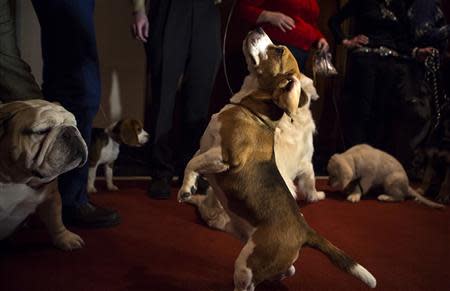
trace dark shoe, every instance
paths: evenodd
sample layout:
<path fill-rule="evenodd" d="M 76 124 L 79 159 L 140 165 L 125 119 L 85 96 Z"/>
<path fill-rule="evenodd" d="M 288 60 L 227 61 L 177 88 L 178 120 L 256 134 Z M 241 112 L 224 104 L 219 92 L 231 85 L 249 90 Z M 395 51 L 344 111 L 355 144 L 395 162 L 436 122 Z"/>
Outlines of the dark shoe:
<path fill-rule="evenodd" d="M 119 224 L 121 221 L 120 217 L 117 211 L 111 209 L 100 207 L 89 202 L 85 204 L 78 207 L 63 207 L 63 220 L 65 225 L 68 226 L 68 225 L 86 228 L 101 228 L 114 226 Z"/>
<path fill-rule="evenodd" d="M 154 199 L 168 199 L 170 198 L 171 188 L 171 178 L 167 177 L 163 177 L 161 178 L 156 178 L 151 181 L 149 189 L 149 196 Z"/>

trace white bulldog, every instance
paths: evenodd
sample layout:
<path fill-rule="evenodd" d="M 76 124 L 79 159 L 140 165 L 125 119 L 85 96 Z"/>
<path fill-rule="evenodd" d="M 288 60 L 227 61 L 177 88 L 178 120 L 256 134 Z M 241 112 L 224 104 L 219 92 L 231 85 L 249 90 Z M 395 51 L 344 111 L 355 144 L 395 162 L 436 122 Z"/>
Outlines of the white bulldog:
<path fill-rule="evenodd" d="M 42 100 L 30 100 L 0 104 L 0 239 L 7 237 L 26 219 L 28 215 L 36 211 L 46 226 L 55 245 L 64 250 L 80 249 L 84 244 L 83 240 L 77 235 L 67 230 L 63 224 L 61 214 L 61 202 L 56 180 L 59 175 L 84 164 L 87 158 L 87 147 L 77 128 L 74 116 L 61 106 Z"/>

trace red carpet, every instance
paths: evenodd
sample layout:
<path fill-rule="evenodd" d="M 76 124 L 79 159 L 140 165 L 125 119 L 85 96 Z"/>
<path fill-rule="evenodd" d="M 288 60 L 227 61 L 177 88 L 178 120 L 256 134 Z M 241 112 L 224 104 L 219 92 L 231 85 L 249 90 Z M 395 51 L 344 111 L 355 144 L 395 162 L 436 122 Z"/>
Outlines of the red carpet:
<path fill-rule="evenodd" d="M 122 190 L 115 193 L 104 192 L 94 195 L 93 200 L 99 204 L 119 209 L 124 222 L 116 228 L 97 230 L 72 229 L 84 238 L 86 245 L 84 249 L 71 252 L 62 252 L 52 247 L 44 229 L 36 227 L 21 230 L 2 248 L 0 260 L 0 291 L 63 290 L 99 290 L 199 291 L 233 291 L 233 266 L 242 244 L 230 235 L 209 229 L 200 221 L 194 208 L 189 205 L 180 205 L 175 200 L 175 188 L 170 201 L 154 201 L 146 196 L 146 182 L 124 182 L 118 183 Z M 354 205 L 332 194 L 324 201 L 302 207 L 302 211 L 310 225 L 372 272 L 378 281 L 377 290 L 450 290 L 450 208 L 442 211 L 432 209 L 411 201 L 393 204 L 385 204 L 372 200 L 366 200 Z M 337 269 L 319 252 L 309 249 L 303 249 L 296 264 L 297 274 L 279 284 L 266 284 L 259 286 L 257 290 L 273 291 L 282 290 L 369 290 L 363 283 Z"/>

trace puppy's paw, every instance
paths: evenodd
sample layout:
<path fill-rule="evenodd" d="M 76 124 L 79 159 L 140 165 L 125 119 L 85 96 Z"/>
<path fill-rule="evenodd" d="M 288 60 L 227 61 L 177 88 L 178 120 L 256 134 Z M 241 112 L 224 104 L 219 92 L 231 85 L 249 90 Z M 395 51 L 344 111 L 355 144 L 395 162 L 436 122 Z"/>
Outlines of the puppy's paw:
<path fill-rule="evenodd" d="M 117 186 L 113 185 L 107 185 L 107 189 L 110 191 L 118 191 L 119 189 Z"/>
<path fill-rule="evenodd" d="M 76 234 L 66 230 L 66 231 L 54 239 L 54 242 L 55 246 L 62 250 L 69 251 L 82 248 L 85 244 L 82 238 Z"/>
<path fill-rule="evenodd" d="M 377 197 L 377 198 L 379 201 L 388 202 L 392 202 L 396 201 L 393 197 L 385 194 L 382 194 Z"/>
<path fill-rule="evenodd" d="M 361 195 L 362 194 L 349 194 L 351 195 L 347 196 L 347 200 L 353 203 L 356 203 L 360 201 Z"/>
<path fill-rule="evenodd" d="M 96 190 L 95 186 L 88 186 L 87 188 L 87 192 L 90 193 L 97 193 L 97 188 Z"/>

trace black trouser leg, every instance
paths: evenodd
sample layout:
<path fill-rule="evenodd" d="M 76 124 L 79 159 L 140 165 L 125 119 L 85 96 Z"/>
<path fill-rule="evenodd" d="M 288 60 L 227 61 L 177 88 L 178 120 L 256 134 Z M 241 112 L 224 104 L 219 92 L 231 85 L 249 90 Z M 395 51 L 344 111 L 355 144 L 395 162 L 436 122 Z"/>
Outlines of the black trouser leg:
<path fill-rule="evenodd" d="M 38 99 L 43 99 L 43 96 L 31 72 L 31 70 L 28 64 L 24 62 L 20 55 L 16 40 L 16 32 L 14 20 L 11 13 L 10 0 L 0 0 L 0 102 L 8 102 L 17 100 Z"/>
<path fill-rule="evenodd" d="M 147 51 L 149 70 L 151 77 L 151 100 L 150 117 L 151 159 L 150 163 L 151 169 L 152 178 L 170 177 L 174 174 L 173 155 L 173 151 L 171 141 L 172 122 L 175 105 L 175 99 L 179 81 L 184 71 L 188 55 L 191 38 L 192 16 L 192 1 L 178 0 L 171 0 L 173 1 L 161 2 L 158 8 L 161 10 L 156 20 L 152 21 L 149 44 Z"/>
<path fill-rule="evenodd" d="M 212 1 L 194 1 L 193 18 L 192 34 L 189 57 L 185 72 L 185 76 L 182 89 L 183 104 L 182 108 L 181 129 L 182 134 L 181 141 L 178 151 L 180 153 L 177 172 L 183 173 L 185 166 L 199 147 L 199 142 L 208 121 L 209 104 L 220 59 L 220 18 L 219 11 Z"/>
<path fill-rule="evenodd" d="M 370 123 L 373 119 L 373 102 L 375 91 L 376 70 L 374 66 L 374 61 L 371 56 L 365 55 L 352 55 L 351 71 L 349 73 L 349 78 L 347 81 L 347 91 L 348 95 L 344 119 L 345 126 L 344 133 L 346 141 L 346 145 L 350 147 L 357 144 L 369 142 L 370 137 L 368 131 L 370 127 Z"/>

